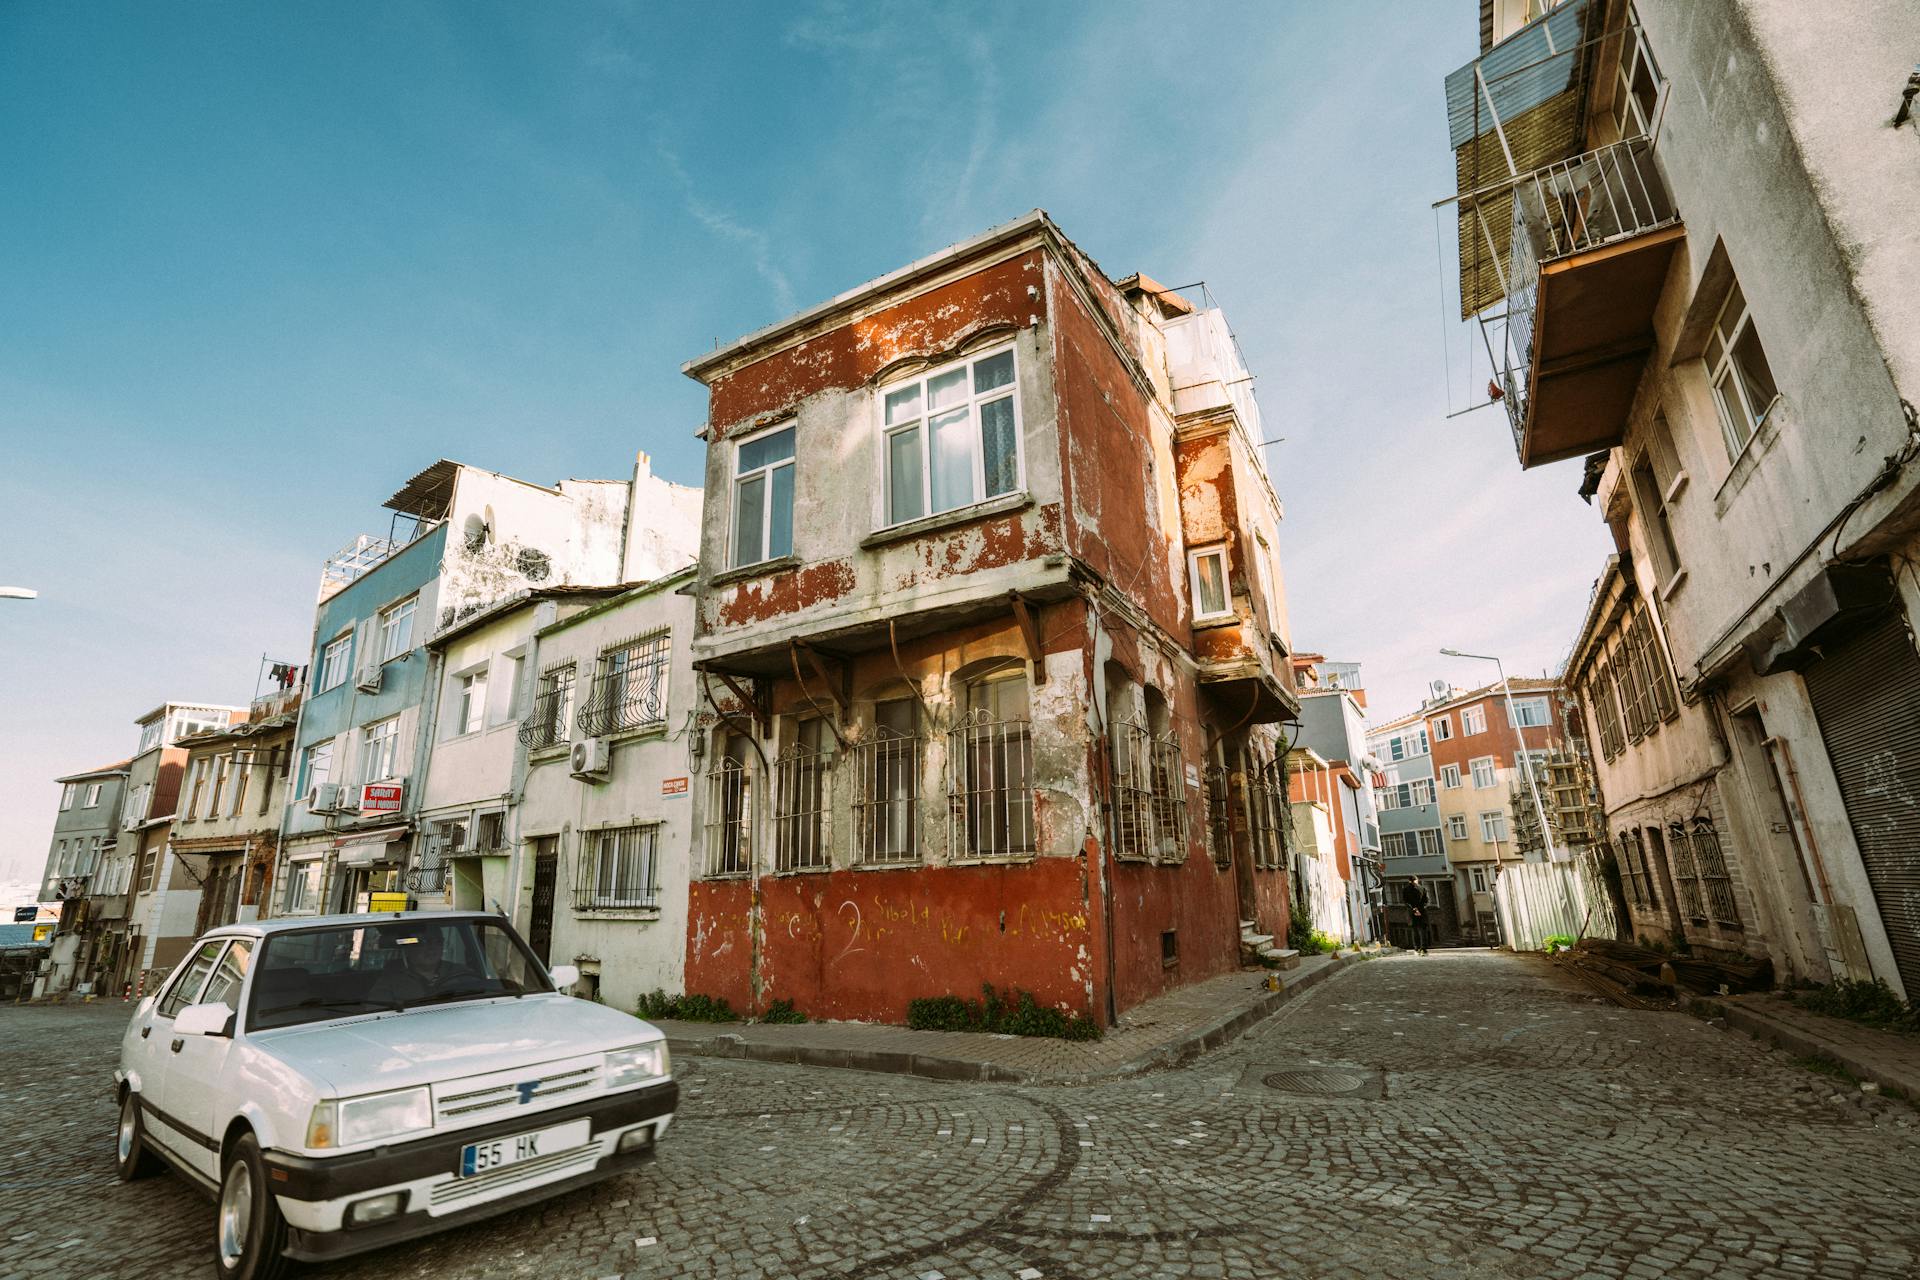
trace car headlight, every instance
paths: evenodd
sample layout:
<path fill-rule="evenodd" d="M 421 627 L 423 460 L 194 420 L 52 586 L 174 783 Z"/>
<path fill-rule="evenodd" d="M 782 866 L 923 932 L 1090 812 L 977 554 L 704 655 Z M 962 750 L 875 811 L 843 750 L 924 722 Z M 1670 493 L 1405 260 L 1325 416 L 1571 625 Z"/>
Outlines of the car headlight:
<path fill-rule="evenodd" d="M 605 1056 L 605 1085 L 609 1090 L 622 1088 L 667 1076 L 671 1067 L 666 1041 L 660 1040 L 645 1045 L 608 1052 Z"/>
<path fill-rule="evenodd" d="M 433 1124 L 430 1091 L 424 1087 L 337 1101 L 324 1101 L 315 1106 L 308 1126 L 307 1145 L 309 1149 L 324 1149 L 350 1146 L 365 1142 L 382 1140 L 431 1129 Z"/>

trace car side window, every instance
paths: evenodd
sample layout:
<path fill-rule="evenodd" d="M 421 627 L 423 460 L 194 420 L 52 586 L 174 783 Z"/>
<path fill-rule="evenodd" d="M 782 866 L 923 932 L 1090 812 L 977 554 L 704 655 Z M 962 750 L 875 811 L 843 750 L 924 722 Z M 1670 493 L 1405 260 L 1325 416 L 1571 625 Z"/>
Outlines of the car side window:
<path fill-rule="evenodd" d="M 156 1011 L 161 1016 L 171 1018 L 181 1009 L 192 1003 L 204 985 L 226 943 L 224 939 L 205 942 L 193 956 L 179 978 L 167 992 Z"/>
<path fill-rule="evenodd" d="M 221 958 L 205 990 L 199 999 L 198 1003 L 225 1003 L 230 1010 L 238 1010 L 239 990 L 245 978 L 251 954 L 251 945 L 248 941 L 236 940 Z"/>

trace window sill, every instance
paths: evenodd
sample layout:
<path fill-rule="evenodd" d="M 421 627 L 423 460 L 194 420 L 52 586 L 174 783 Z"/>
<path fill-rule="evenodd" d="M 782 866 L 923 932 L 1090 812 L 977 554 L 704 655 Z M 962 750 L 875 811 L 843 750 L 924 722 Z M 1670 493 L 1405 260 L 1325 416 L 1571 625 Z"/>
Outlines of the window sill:
<path fill-rule="evenodd" d="M 1660 599 L 1664 602 L 1669 601 L 1679 590 L 1687 578 L 1687 570 L 1683 568 L 1674 573 L 1665 585 L 1659 588 Z"/>
<path fill-rule="evenodd" d="M 925 864 L 922 859 L 916 857 L 912 859 L 903 859 L 895 861 L 863 861 L 850 864 L 848 869 L 858 872 L 913 870 L 922 869 Z"/>
<path fill-rule="evenodd" d="M 798 555 L 791 554 L 728 569 L 711 576 L 708 585 L 717 586 L 769 576 L 799 567 L 801 561 Z"/>
<path fill-rule="evenodd" d="M 1192 625 L 1192 630 L 1197 631 L 1216 629 L 1227 626 L 1236 625 L 1241 621 L 1238 615 L 1233 613 L 1194 618 Z"/>
<path fill-rule="evenodd" d="M 635 922 L 644 923 L 657 922 L 661 917 L 660 908 L 620 907 L 598 907 L 584 906 L 574 908 L 575 917 L 582 920 Z"/>
<path fill-rule="evenodd" d="M 1670 506 L 1676 501 L 1689 482 L 1690 477 L 1687 471 L 1680 469 L 1674 476 L 1662 498 L 1663 504 Z"/>
<path fill-rule="evenodd" d="M 978 503 L 876 530 L 861 540 L 860 548 L 867 549 L 917 537 L 927 533 L 1026 508 L 1034 504 L 1031 494 L 1022 491 L 1003 495 Z"/>
<path fill-rule="evenodd" d="M 1035 862 L 1039 855 L 1035 852 L 1021 852 L 1001 855 L 986 855 L 959 857 L 950 857 L 947 861 L 947 865 L 957 867 L 1019 865 Z"/>
<path fill-rule="evenodd" d="M 528 748 L 528 758 L 530 763 L 543 763 L 548 761 L 569 758 L 571 747 L 571 742 L 560 742 L 545 746 Z"/>

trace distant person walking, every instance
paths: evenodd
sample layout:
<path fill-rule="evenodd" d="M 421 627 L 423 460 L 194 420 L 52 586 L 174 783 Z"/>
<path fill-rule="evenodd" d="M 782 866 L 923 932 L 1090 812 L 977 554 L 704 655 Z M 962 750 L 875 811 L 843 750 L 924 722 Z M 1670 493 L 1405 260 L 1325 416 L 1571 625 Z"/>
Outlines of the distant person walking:
<path fill-rule="evenodd" d="M 1429 913 L 1430 900 L 1417 875 L 1403 889 L 1402 895 L 1403 903 L 1409 908 L 1412 924 L 1414 949 L 1423 955 L 1428 953 L 1432 936 Z"/>

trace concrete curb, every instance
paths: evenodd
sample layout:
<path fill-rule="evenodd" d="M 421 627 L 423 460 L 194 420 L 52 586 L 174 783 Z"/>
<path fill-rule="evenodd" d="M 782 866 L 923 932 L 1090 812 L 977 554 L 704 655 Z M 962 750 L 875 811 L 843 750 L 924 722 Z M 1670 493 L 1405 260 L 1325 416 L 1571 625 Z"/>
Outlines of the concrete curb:
<path fill-rule="evenodd" d="M 1034 1074 L 988 1061 L 906 1052 L 756 1042 L 737 1032 L 720 1032 L 704 1038 L 668 1037 L 669 1051 L 676 1055 L 724 1058 L 908 1075 L 937 1080 L 1066 1085 L 1078 1085 L 1178 1066 L 1235 1041 L 1298 996 L 1371 955 L 1346 955 L 1284 984 L 1279 992 L 1263 993 L 1254 1003 L 1199 1028 L 1173 1042 L 1157 1046 L 1121 1064 L 1095 1071 L 1060 1075 Z"/>
<path fill-rule="evenodd" d="M 1884 1090 L 1899 1090 L 1920 1105 L 1920 1073 L 1887 1067 L 1864 1059 L 1845 1046 L 1820 1038 L 1749 1007 L 1706 997 L 1693 997 L 1686 1009 L 1697 1016 L 1722 1019 L 1726 1026 L 1801 1057 L 1820 1057 L 1836 1063 L 1858 1079 L 1876 1083 Z"/>

